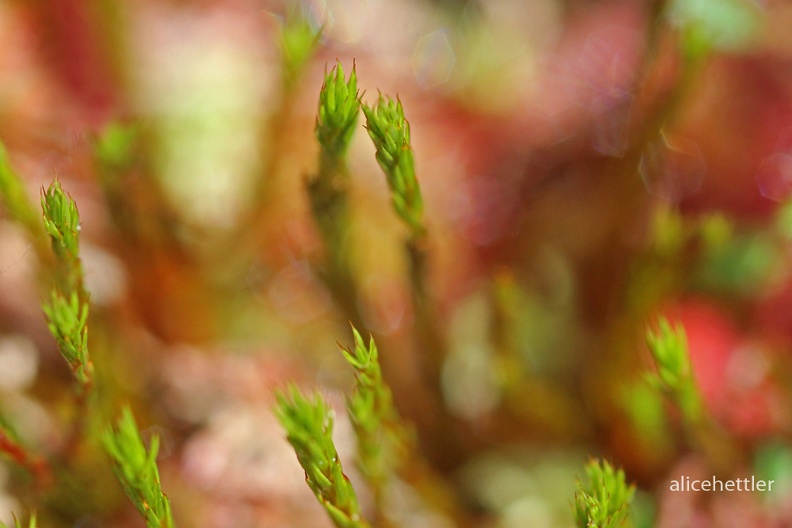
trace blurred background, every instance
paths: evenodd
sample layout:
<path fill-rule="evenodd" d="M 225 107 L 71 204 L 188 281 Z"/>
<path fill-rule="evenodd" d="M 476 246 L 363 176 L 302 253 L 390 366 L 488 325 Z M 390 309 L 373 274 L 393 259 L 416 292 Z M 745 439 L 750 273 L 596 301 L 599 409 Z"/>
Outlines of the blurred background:
<path fill-rule="evenodd" d="M 179 527 L 329 526 L 271 410 L 275 391 L 291 380 L 324 393 L 336 406 L 338 446 L 354 483 L 354 438 L 342 407 L 353 380 L 336 344 L 351 345 L 350 320 L 375 338 L 398 408 L 417 430 L 421 451 L 455 506 L 441 509 L 406 481 L 392 484 L 393 524 L 412 527 L 573 527 L 572 498 L 589 456 L 607 457 L 638 486 L 634 509 L 636 526 L 784 527 L 792 525 L 792 267 L 792 4 L 782 0 L 398 0 L 333 0 L 300 4 L 301 12 L 322 35 L 315 53 L 297 68 L 282 51 L 282 28 L 295 3 L 260 0 L 0 1 L 0 138 L 32 201 L 56 176 L 80 206 L 82 256 L 92 303 L 90 338 L 101 411 L 113 417 L 121 401 L 130 402 L 146 435 L 162 435 L 161 476 Z M 429 228 L 427 294 L 434 315 L 431 330 L 416 322 L 404 238 L 361 117 L 349 154 L 351 184 L 349 248 L 356 294 L 344 299 L 321 279 L 324 250 L 312 217 L 304 182 L 317 168 L 318 147 L 313 132 L 324 73 L 338 63 L 357 72 L 363 102 L 374 104 L 378 91 L 401 99 L 409 122 Z M 34 451 L 46 454 L 62 450 L 74 398 L 69 374 L 40 312 L 44 269 L 34 248 L 42 244 L 2 212 L 0 216 L 0 415 Z M 41 527 L 142 527 L 96 447 L 89 446 L 42 491 L 13 463 L 0 464 L 0 520 L 37 508 Z M 652 367 L 643 336 L 660 314 L 685 325 L 698 386 L 719 432 L 718 447 L 691 442 L 673 407 L 645 380 Z M 670 479 L 713 476 L 776 479 L 772 494 L 669 494 Z"/>

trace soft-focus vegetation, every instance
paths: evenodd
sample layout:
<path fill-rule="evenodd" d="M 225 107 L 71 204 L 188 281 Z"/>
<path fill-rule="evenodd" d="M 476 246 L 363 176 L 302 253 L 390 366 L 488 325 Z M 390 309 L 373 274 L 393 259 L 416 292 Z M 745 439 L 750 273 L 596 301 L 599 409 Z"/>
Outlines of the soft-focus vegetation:
<path fill-rule="evenodd" d="M 12 1 L 0 5 L 0 459 L 0 526 L 83 527 L 569 527 L 785 526 L 792 523 L 792 82 L 782 69 L 790 57 L 789 6 L 740 0 L 607 1 L 543 0 L 288 1 L 188 3 L 72 0 L 61 5 Z M 673 491 L 670 482 L 713 478 L 774 480 L 772 491 L 709 492 Z"/>

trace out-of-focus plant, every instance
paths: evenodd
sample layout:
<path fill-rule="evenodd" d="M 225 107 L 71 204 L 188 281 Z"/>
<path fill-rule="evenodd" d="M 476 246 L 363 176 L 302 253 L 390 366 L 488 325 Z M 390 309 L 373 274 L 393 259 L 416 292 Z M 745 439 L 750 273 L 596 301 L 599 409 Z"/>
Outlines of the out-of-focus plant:
<path fill-rule="evenodd" d="M 37 526 L 36 514 L 34 512 L 30 517 L 26 528 L 36 528 Z M 24 528 L 22 523 L 14 514 L 14 524 L 13 528 Z M 8 528 L 6 524 L 0 522 L 0 528 Z"/>
<path fill-rule="evenodd" d="M 31 452 L 27 447 L 22 444 L 12 430 L 7 425 L 0 423 L 0 452 L 14 463 L 23 468 L 36 478 L 36 482 L 40 486 L 48 482 L 51 476 L 51 468 L 45 459 Z"/>
<path fill-rule="evenodd" d="M 244 256 L 257 252 L 269 242 L 268 224 L 272 221 L 270 214 L 280 197 L 278 193 L 282 160 L 288 150 L 284 143 L 285 136 L 282 131 L 290 122 L 300 90 L 299 85 L 306 68 L 318 49 L 322 35 L 323 27 L 312 20 L 308 4 L 300 1 L 289 2 L 288 12 L 282 19 L 279 32 L 281 85 L 280 102 L 266 120 L 264 132 L 262 136 L 266 143 L 262 145 L 261 149 L 265 157 L 260 173 L 254 184 L 253 197 L 250 208 L 238 225 L 239 231 L 233 242 L 233 253 L 240 253 Z"/>
<path fill-rule="evenodd" d="M 0 141 L 0 197 L 11 218 L 20 223 L 35 240 L 42 231 L 39 217 L 36 213 L 28 199 L 21 180 L 10 164 L 5 146 Z"/>
<path fill-rule="evenodd" d="M 104 432 L 102 442 L 105 450 L 112 460 L 114 473 L 130 499 L 146 522 L 148 528 L 173 528 L 174 526 L 169 500 L 162 490 L 157 463 L 157 456 L 159 448 L 159 436 L 155 435 L 151 438 L 149 448 L 146 449 L 131 411 L 128 407 L 124 407 L 120 417 L 114 427 Z"/>
<path fill-rule="evenodd" d="M 138 139 L 139 133 L 138 127 L 129 125 L 125 125 L 118 123 L 111 123 L 97 136 L 94 146 L 94 154 L 98 161 L 100 161 L 105 171 L 116 170 L 122 170 L 126 168 L 130 165 L 135 143 Z"/>
<path fill-rule="evenodd" d="M 492 289 L 492 298 L 493 312 L 490 332 L 492 342 L 497 352 L 496 369 L 502 389 L 507 395 L 511 393 L 523 383 L 526 376 L 526 364 L 520 356 L 519 345 L 519 338 L 514 331 L 518 328 L 517 317 L 519 311 L 521 298 L 519 289 L 515 283 L 513 275 L 502 270 L 493 280 Z"/>
<path fill-rule="evenodd" d="M 283 68 L 283 83 L 286 90 L 292 90 L 299 79 L 305 67 L 315 52 L 322 33 L 321 28 L 317 28 L 312 22 L 309 17 L 307 6 L 301 2 L 294 2 L 283 22 L 281 36 L 281 44 Z"/>
<path fill-rule="evenodd" d="M 693 372 L 685 329 L 680 323 L 673 325 L 662 316 L 657 323 L 657 330 L 648 329 L 646 335 L 647 344 L 656 365 L 656 372 L 649 375 L 648 379 L 652 386 L 664 394 L 679 411 L 688 441 L 692 447 L 706 455 L 709 463 L 718 470 L 727 470 L 738 455 L 733 441 L 706 410 L 702 395 Z"/>
<path fill-rule="evenodd" d="M 578 528 L 616 528 L 630 526 L 630 504 L 636 491 L 633 485 L 627 485 L 624 473 L 621 469 L 616 470 L 608 461 L 592 460 L 586 467 L 586 473 L 589 481 L 588 486 L 578 482 L 578 491 L 575 495 L 575 506 L 576 524 Z"/>
<path fill-rule="evenodd" d="M 277 393 L 278 404 L 275 411 L 287 434 L 287 439 L 294 449 L 298 459 L 305 472 L 307 483 L 336 526 L 340 528 L 367 528 L 369 524 L 362 515 L 355 490 L 344 472 L 332 437 L 333 425 L 333 414 L 329 405 L 321 395 L 316 394 L 311 398 L 302 394 L 296 386 L 291 386 L 286 393 Z"/>
<path fill-rule="evenodd" d="M 651 382 L 666 394 L 680 409 L 685 420 L 689 424 L 696 424 L 701 421 L 703 410 L 702 400 L 694 377 L 684 328 L 679 324 L 672 326 L 667 319 L 660 317 L 656 331 L 649 329 L 646 335 L 647 344 L 657 367 L 657 373 L 650 377 Z"/>
<path fill-rule="evenodd" d="M 668 17 L 672 24 L 678 28 L 682 34 L 682 49 L 689 57 L 701 57 L 717 50 L 739 50 L 748 44 L 757 34 L 760 23 L 760 12 L 758 7 L 748 0 L 674 0 L 667 3 Z"/>

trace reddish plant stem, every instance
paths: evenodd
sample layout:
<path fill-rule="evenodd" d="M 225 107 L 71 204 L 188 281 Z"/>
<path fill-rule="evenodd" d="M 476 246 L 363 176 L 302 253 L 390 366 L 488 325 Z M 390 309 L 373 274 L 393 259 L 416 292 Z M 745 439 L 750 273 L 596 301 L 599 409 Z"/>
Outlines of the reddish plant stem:
<path fill-rule="evenodd" d="M 34 476 L 37 486 L 42 487 L 47 485 L 51 480 L 51 469 L 47 461 L 42 458 L 30 454 L 27 450 L 8 435 L 7 431 L 0 427 L 0 452 L 4 453 L 14 462 L 27 470 Z"/>

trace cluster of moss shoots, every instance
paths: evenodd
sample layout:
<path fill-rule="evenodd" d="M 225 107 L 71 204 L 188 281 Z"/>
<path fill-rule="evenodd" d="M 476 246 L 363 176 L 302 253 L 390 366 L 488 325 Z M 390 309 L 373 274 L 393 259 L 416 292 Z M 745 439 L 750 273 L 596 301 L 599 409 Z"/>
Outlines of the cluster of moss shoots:
<path fill-rule="evenodd" d="M 353 325 L 353 346 L 341 350 L 356 379 L 354 389 L 345 404 L 357 441 L 357 465 L 371 492 L 374 512 L 367 517 L 342 463 L 332 437 L 334 416 L 332 407 L 320 393 L 306 395 L 295 384 L 278 393 L 275 412 L 305 474 L 305 481 L 336 527 L 343 528 L 391 525 L 387 510 L 387 493 L 389 482 L 420 458 L 412 429 L 399 415 L 381 371 L 376 343 L 370 338 L 368 344 Z M 362 110 L 366 121 L 365 127 L 376 149 L 376 159 L 386 177 L 393 209 L 408 231 L 407 246 L 413 266 L 414 290 L 422 290 L 423 239 L 427 236 L 421 193 L 416 174 L 409 126 L 401 101 L 381 95 L 373 106 L 362 103 L 354 66 L 347 76 L 340 63 L 327 73 L 320 94 L 315 133 L 320 149 L 316 172 L 305 181 L 313 218 L 326 249 L 326 262 L 322 276 L 329 287 L 354 288 L 348 261 L 346 243 L 349 183 L 346 154 Z M 52 285 L 42 308 L 50 331 L 73 375 L 78 410 L 69 437 L 72 444 L 82 442 L 95 400 L 94 371 L 88 339 L 90 300 L 85 287 L 79 249 L 80 221 L 77 205 L 57 180 L 41 193 L 42 223 L 25 196 L 24 188 L 0 146 L 0 190 L 10 217 L 17 220 L 33 237 L 45 232 L 51 243 L 51 253 L 43 257 L 51 266 Z M 168 497 L 161 486 L 157 462 L 159 438 L 153 435 L 146 447 L 130 408 L 123 406 L 115 423 L 103 426 L 100 440 L 117 480 L 149 528 L 171 528 L 175 526 Z M 683 328 L 663 320 L 647 333 L 647 342 L 657 367 L 651 383 L 675 404 L 688 424 L 702 423 L 703 407 L 693 377 Z M 580 483 L 574 498 L 573 514 L 578 527 L 612 528 L 630 525 L 630 506 L 635 490 L 626 484 L 625 475 L 605 461 L 594 460 L 585 467 L 588 483 Z M 318 42 L 318 31 L 305 24 L 288 23 L 283 27 L 284 85 L 292 86 Z M 7 427 L 0 426 L 0 452 L 41 480 L 51 479 L 46 459 L 31 453 Z M 36 514 L 29 515 L 27 527 L 36 527 Z"/>

